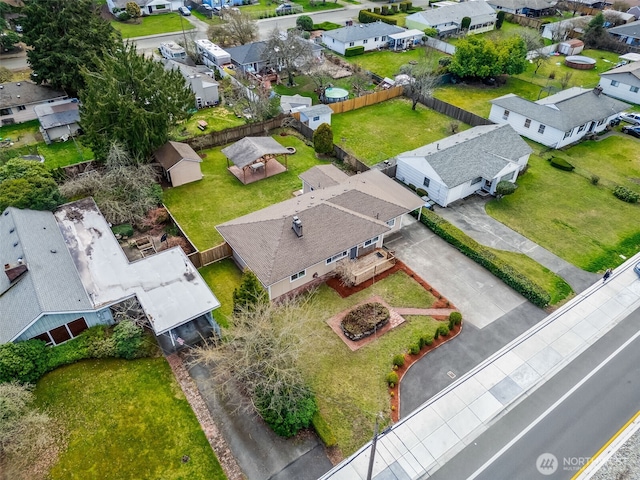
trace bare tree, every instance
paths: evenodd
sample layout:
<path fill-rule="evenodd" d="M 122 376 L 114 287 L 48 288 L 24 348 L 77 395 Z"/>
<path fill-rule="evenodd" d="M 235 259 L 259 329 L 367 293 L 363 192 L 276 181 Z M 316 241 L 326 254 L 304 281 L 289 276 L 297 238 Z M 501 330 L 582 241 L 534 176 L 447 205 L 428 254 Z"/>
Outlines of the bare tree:
<path fill-rule="evenodd" d="M 567 88 L 574 73 L 570 72 L 566 72 L 560 77 L 559 82 L 563 90 Z"/>
<path fill-rule="evenodd" d="M 412 110 L 415 110 L 417 104 L 421 98 L 430 97 L 438 84 L 440 80 L 439 76 L 437 72 L 438 64 L 436 56 L 429 51 L 426 56 L 415 64 L 411 64 L 403 65 L 400 70 L 401 74 L 409 75 L 410 79 L 406 86 L 405 84 L 404 91 L 405 95 L 412 100 Z"/>
<path fill-rule="evenodd" d="M 630 4 L 625 1 L 621 0 L 616 0 L 618 1 L 614 1 L 611 8 L 616 11 L 622 12 L 626 12 L 631 8 Z"/>
<path fill-rule="evenodd" d="M 547 62 L 549 56 L 544 49 L 545 48 L 543 38 L 539 32 L 531 30 L 525 30 L 519 34 L 523 40 L 524 40 L 528 58 L 536 65 L 534 72 L 536 74 L 541 66 Z"/>
<path fill-rule="evenodd" d="M 364 95 L 368 92 L 371 85 L 372 81 L 369 75 L 358 65 L 354 64 L 352 76 L 350 77 L 350 81 L 352 89 L 356 96 L 360 96 Z"/>
<path fill-rule="evenodd" d="M 234 112 L 239 116 L 244 116 L 249 122 L 256 122 L 266 120 L 277 115 L 279 108 L 277 97 L 271 97 L 271 92 L 261 84 L 255 85 L 250 78 L 241 71 L 237 71 L 235 78 L 237 81 L 232 83 L 232 88 L 228 99 L 232 100 Z"/>
<path fill-rule="evenodd" d="M 333 79 L 326 68 L 322 65 L 316 65 L 310 69 L 308 73 L 315 86 L 314 90 L 320 98 L 324 93 L 325 89 L 329 86 Z"/>
<path fill-rule="evenodd" d="M 551 31 L 552 41 L 555 43 L 561 42 L 567 39 L 568 35 L 573 31 L 576 26 L 576 20 L 566 20 L 559 22 L 555 23 L 550 27 Z"/>
<path fill-rule="evenodd" d="M 147 316 L 136 297 L 132 297 L 110 307 L 115 322 L 118 323 L 124 320 L 130 320 L 136 325 L 142 327 L 149 327 L 149 321 Z"/>
<path fill-rule="evenodd" d="M 209 26 L 208 35 L 210 40 L 223 47 L 241 45 L 257 41 L 259 35 L 257 23 L 249 14 L 242 12 L 233 10 L 225 14 L 226 23 L 213 25 Z"/>
<path fill-rule="evenodd" d="M 299 31 L 294 30 L 284 33 L 281 32 L 275 27 L 270 34 L 266 44 L 264 52 L 266 63 L 275 68 L 280 68 L 286 72 L 288 78 L 287 85 L 294 86 L 294 73 L 299 70 L 305 73 L 310 70 L 313 59 L 312 43 L 302 38 Z"/>

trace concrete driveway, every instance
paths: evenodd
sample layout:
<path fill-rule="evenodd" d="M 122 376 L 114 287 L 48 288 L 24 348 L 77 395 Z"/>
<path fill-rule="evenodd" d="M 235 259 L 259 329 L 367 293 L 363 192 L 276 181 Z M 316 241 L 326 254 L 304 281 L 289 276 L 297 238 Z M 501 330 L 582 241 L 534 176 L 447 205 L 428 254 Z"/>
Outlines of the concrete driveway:
<path fill-rule="evenodd" d="M 395 251 L 396 256 L 454 304 L 462 313 L 466 322 L 482 329 L 512 310 L 527 302 L 527 300 L 479 265 L 458 251 L 412 217 L 406 214 L 403 218 L 403 227 L 400 232 L 385 240 L 385 246 Z"/>

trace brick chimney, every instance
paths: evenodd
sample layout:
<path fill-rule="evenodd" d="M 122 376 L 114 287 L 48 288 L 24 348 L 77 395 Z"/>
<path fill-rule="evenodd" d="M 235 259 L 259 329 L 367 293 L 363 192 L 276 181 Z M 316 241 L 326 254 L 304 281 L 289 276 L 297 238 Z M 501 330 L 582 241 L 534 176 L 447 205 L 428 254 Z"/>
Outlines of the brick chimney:
<path fill-rule="evenodd" d="M 12 284 L 16 280 L 22 275 L 28 271 L 27 266 L 23 263 L 22 259 L 19 259 L 18 263 L 12 266 L 11 264 L 5 264 L 5 273 Z"/>

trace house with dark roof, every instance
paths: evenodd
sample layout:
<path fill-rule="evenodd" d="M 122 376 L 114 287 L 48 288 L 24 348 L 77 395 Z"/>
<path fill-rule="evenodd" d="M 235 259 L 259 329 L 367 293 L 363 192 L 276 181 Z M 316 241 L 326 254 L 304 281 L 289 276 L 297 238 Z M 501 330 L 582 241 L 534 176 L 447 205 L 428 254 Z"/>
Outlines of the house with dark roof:
<path fill-rule="evenodd" d="M 162 343 L 175 344 L 177 336 L 195 322 L 207 324 L 212 329 L 217 327 L 210 312 L 219 306 L 218 301 L 180 247 L 171 248 L 134 262 L 129 262 L 109 226 L 91 198 L 60 206 L 55 212 L 24 210 L 9 207 L 0 216 L 0 257 L 5 268 L 0 280 L 0 344 L 37 338 L 55 346 L 75 337 L 91 326 L 114 323 L 111 307 L 134 298 L 138 301 L 149 320 L 149 324 Z"/>
<path fill-rule="evenodd" d="M 491 31 L 494 29 L 497 18 L 495 10 L 484 1 L 472 1 L 446 5 L 414 13 L 406 17 L 405 23 L 408 28 L 423 30 L 427 28 L 433 28 L 437 29 L 440 36 L 445 36 L 455 34 L 461 31 L 462 18 L 469 17 L 471 21 L 467 34 L 476 34 Z"/>
<path fill-rule="evenodd" d="M 321 165 L 315 166 L 299 175 L 299 178 L 303 181 L 302 188 L 303 193 L 307 193 L 315 190 L 337 185 L 342 182 L 347 180 L 349 176 L 341 170 L 337 168 L 334 165 L 330 164 L 328 165 Z"/>
<path fill-rule="evenodd" d="M 553 13 L 557 4 L 557 0 L 487 0 L 487 3 L 497 11 L 501 10 L 512 14 L 533 17 L 547 16 Z"/>
<path fill-rule="evenodd" d="M 490 101 L 492 105 L 488 119 L 499 124 L 508 123 L 521 135 L 551 148 L 559 148 L 579 141 L 588 134 L 593 134 L 603 131 L 617 115 L 631 106 L 604 94 L 600 89 L 586 89 L 574 87 L 533 102 L 513 94 L 508 94 Z"/>
<path fill-rule="evenodd" d="M 78 99 L 74 98 L 47 103 L 35 106 L 34 110 L 40 123 L 40 131 L 46 143 L 49 144 L 61 139 L 66 140 L 70 136 L 75 136 L 80 128 L 79 124 L 80 120 L 79 105 Z"/>
<path fill-rule="evenodd" d="M 363 46 L 365 51 L 375 50 L 388 47 L 391 41 L 390 35 L 402 33 L 405 29 L 397 26 L 391 25 L 379 21 L 374 23 L 352 25 L 329 31 L 325 31 L 322 35 L 322 43 L 328 48 L 344 56 L 346 49 L 356 46 Z"/>
<path fill-rule="evenodd" d="M 2 125 L 6 125 L 24 122 L 37 119 L 37 115 L 33 108 L 40 105 L 45 105 L 50 102 L 59 101 L 67 98 L 66 92 L 60 90 L 26 81 L 20 82 L 11 82 L 0 84 L 0 120 Z"/>
<path fill-rule="evenodd" d="M 422 199 L 378 170 L 371 170 L 363 173 L 342 179 L 339 183 L 311 191 L 294 198 L 227 222 L 216 227 L 233 251 L 233 258 L 241 268 L 249 268 L 258 278 L 273 299 L 321 281 L 333 273 L 339 260 L 347 258 L 354 259 L 368 254 L 381 247 L 385 236 L 401 228 L 403 215 L 424 205 Z"/>
<path fill-rule="evenodd" d="M 187 144 L 173 141 L 169 141 L 154 153 L 154 158 L 162 167 L 166 179 L 175 187 L 196 181 L 201 180 L 203 177 L 201 170 L 201 165 L 202 160 L 198 154 Z"/>
<path fill-rule="evenodd" d="M 625 101 L 635 104 L 640 104 L 640 62 L 633 62 L 607 71 L 600 74 L 600 86 L 604 94 Z"/>
<path fill-rule="evenodd" d="M 640 20 L 610 28 L 607 31 L 612 37 L 618 41 L 627 45 L 634 46 L 640 46 Z"/>
<path fill-rule="evenodd" d="M 396 156 L 396 178 L 407 185 L 411 184 L 423 189 L 428 193 L 429 198 L 443 207 L 479 191 L 494 195 L 497 184 L 501 181 L 515 182 L 519 172 L 525 167 L 532 150 L 526 142 L 508 125 L 487 125 L 472 128 L 411 151 L 405 152 Z"/>
<path fill-rule="evenodd" d="M 231 62 L 236 68 L 241 70 L 246 73 L 259 73 L 270 68 L 279 69 L 279 66 L 271 64 L 268 60 L 265 52 L 267 43 L 266 41 L 259 41 L 235 47 L 226 48 L 226 52 L 230 55 Z M 322 55 L 322 47 L 311 42 L 310 43 L 314 57 L 319 59 Z M 308 40 L 300 39 L 300 41 L 308 42 Z"/>

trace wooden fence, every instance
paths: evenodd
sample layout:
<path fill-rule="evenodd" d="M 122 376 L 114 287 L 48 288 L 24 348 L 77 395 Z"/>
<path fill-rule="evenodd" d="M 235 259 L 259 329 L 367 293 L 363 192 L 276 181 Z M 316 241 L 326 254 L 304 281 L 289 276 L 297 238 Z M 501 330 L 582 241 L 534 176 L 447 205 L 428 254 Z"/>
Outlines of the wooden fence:
<path fill-rule="evenodd" d="M 490 125 L 494 124 L 493 122 L 463 109 L 450 104 L 441 100 L 431 97 L 421 97 L 419 102 L 431 109 L 455 119 L 459 121 L 470 125 L 473 127 L 481 125 Z"/>
<path fill-rule="evenodd" d="M 372 105 L 397 97 L 403 95 L 403 87 L 397 86 L 386 90 L 382 90 L 362 96 L 340 102 L 332 103 L 328 104 L 335 114 L 344 113 L 353 110 Z"/>
<path fill-rule="evenodd" d="M 253 123 L 215 132 L 211 132 L 205 135 L 190 138 L 184 141 L 188 144 L 196 151 L 223 145 L 234 142 L 249 136 L 263 136 L 268 135 L 270 131 L 281 127 L 283 119 L 288 116 L 284 114 L 265 121 Z"/>
<path fill-rule="evenodd" d="M 512 23 L 516 23 L 522 26 L 533 28 L 540 31 L 545 24 L 552 23 L 548 20 L 537 18 L 528 17 L 521 15 L 517 15 L 509 13 L 506 13 L 505 17 L 505 21 Z"/>
<path fill-rule="evenodd" d="M 204 267 L 223 259 L 232 256 L 232 248 L 225 242 L 209 249 L 202 251 L 197 251 L 187 256 L 197 269 L 198 268 Z"/>

